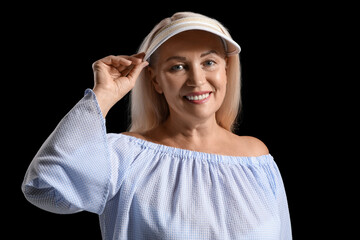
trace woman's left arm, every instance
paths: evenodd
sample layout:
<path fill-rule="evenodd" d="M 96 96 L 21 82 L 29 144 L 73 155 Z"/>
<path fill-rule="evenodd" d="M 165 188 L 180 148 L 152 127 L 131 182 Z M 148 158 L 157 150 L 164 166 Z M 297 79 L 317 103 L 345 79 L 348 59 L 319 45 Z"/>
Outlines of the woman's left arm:
<path fill-rule="evenodd" d="M 275 173 L 276 193 L 276 197 L 278 208 L 280 220 L 280 239 L 283 240 L 291 240 L 292 238 L 292 231 L 290 217 L 289 209 L 288 204 L 287 197 L 284 184 L 279 170 L 277 165 L 275 164 Z"/>

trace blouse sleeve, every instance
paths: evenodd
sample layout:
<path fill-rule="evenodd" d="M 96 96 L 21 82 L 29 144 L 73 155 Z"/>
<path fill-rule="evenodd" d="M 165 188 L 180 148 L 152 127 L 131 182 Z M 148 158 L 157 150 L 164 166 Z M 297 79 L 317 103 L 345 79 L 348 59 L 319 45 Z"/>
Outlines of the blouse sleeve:
<path fill-rule="evenodd" d="M 285 240 L 292 239 L 292 233 L 290 217 L 287 198 L 284 184 L 278 167 L 274 162 L 275 172 L 274 170 L 275 176 L 274 175 L 275 181 L 276 191 L 275 195 L 277 202 L 280 220 L 280 238 L 281 240 Z"/>
<path fill-rule="evenodd" d="M 36 154 L 27 171 L 22 186 L 22 190 L 27 200 L 38 207 L 51 212 L 64 214 L 73 213 L 84 210 L 100 214 L 102 213 L 111 190 L 111 162 L 105 124 L 105 120 L 97 103 L 95 94 L 90 90 L 86 90 L 85 95 L 61 121 Z"/>

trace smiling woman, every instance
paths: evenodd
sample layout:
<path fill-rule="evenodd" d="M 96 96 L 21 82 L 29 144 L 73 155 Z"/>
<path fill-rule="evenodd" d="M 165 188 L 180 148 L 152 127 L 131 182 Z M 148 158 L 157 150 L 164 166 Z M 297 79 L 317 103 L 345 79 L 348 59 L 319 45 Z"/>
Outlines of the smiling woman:
<path fill-rule="evenodd" d="M 221 23 L 214 19 L 208 18 L 196 13 L 181 12 L 174 14 L 171 18 L 167 18 L 157 24 L 144 40 L 138 52 L 146 52 L 145 59 L 150 61 L 150 67 L 154 67 L 159 55 L 157 50 L 168 48 L 168 40 L 173 41 L 180 37 L 176 35 L 184 35 L 188 31 L 204 35 L 197 38 L 190 35 L 187 39 L 191 44 L 184 44 L 180 39 L 175 47 L 167 50 L 171 53 L 170 60 L 176 58 L 183 61 L 184 56 L 178 56 L 171 50 L 175 50 L 179 47 L 192 46 L 192 42 L 198 38 L 198 46 L 203 46 L 209 38 L 214 43 L 218 49 L 217 55 L 227 59 L 226 67 L 227 93 L 221 108 L 217 111 L 216 116 L 217 121 L 220 126 L 230 131 L 232 130 L 237 117 L 241 103 L 240 90 L 240 62 L 239 57 L 240 47 L 231 37 L 228 31 Z M 154 128 L 167 119 L 169 114 L 168 104 L 166 104 L 162 95 L 158 95 L 154 90 L 147 71 L 143 71 L 138 78 L 138 80 L 131 94 L 132 103 L 131 108 L 132 119 L 130 131 L 142 133 Z M 213 53 L 214 49 L 207 49 L 203 54 Z"/>
<path fill-rule="evenodd" d="M 25 197 L 36 206 L 55 213 L 75 213 L 83 210 L 99 214 L 102 239 L 259 239 L 288 240 L 292 238 L 290 220 L 285 190 L 279 170 L 267 148 L 260 140 L 247 136 L 238 136 L 231 131 L 240 106 L 240 71 L 239 58 L 240 48 L 227 31 L 218 21 L 199 14 L 186 12 L 175 14 L 159 23 L 144 40 L 137 54 L 104 57 L 93 64 L 95 88 L 86 90 L 85 95 L 62 120 L 40 149 L 28 169 L 22 187 Z M 110 109 L 131 90 L 132 123 L 129 132 L 118 134 L 106 132 L 105 118 Z"/>
<path fill-rule="evenodd" d="M 189 123 L 190 120 L 194 126 L 201 124 L 206 120 L 218 125 L 216 119 L 216 113 L 223 103 L 226 92 L 227 79 L 226 72 L 226 63 L 227 59 L 222 41 L 215 35 L 209 32 L 194 30 L 190 30 L 178 34 L 169 39 L 158 48 L 154 53 L 156 61 L 150 60 L 150 65 L 148 68 L 150 80 L 154 86 L 155 91 L 159 94 L 163 94 L 169 109 L 169 115 L 161 122 L 159 126 L 166 124 L 169 129 L 173 129 L 175 123 L 177 127 L 181 132 L 179 123 Z M 158 132 L 157 128 L 152 128 L 152 132 Z M 213 128 L 214 134 L 217 128 Z"/>

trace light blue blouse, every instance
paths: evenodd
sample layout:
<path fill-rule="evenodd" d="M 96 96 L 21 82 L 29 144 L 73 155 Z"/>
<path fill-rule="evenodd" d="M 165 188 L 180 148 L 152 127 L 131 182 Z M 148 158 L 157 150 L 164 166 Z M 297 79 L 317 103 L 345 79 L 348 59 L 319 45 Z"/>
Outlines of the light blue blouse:
<path fill-rule="evenodd" d="M 224 240 L 229 239 L 256 239 L 267 240 L 292 239 L 288 207 L 284 187 L 278 167 L 270 154 L 257 157 L 235 157 L 211 154 L 175 148 L 157 144 L 122 134 L 107 134 L 104 120 L 99 107 L 95 95 L 91 90 L 87 90 L 85 95 L 63 119 L 41 147 L 27 170 L 22 187 L 23 192 L 28 201 L 41 208 L 51 212 L 63 214 L 73 213 L 85 210 L 98 214 L 100 218 L 100 225 L 103 239 L 218 239 Z"/>

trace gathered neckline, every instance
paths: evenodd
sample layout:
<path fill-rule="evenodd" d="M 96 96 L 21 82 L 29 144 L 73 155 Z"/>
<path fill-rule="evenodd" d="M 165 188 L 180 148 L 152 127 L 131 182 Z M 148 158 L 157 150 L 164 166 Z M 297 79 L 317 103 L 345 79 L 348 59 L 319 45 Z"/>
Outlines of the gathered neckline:
<path fill-rule="evenodd" d="M 176 156 L 183 159 L 197 159 L 208 160 L 218 162 L 248 162 L 253 164 L 255 160 L 255 162 L 262 162 L 265 160 L 273 160 L 273 156 L 270 153 L 268 154 L 256 156 L 236 156 L 226 155 L 211 153 L 197 151 L 186 149 L 169 146 L 139 138 L 133 136 L 120 133 L 119 135 L 126 138 L 130 141 L 138 144 L 145 148 L 151 149 L 157 152 L 165 153 L 169 155 Z"/>

